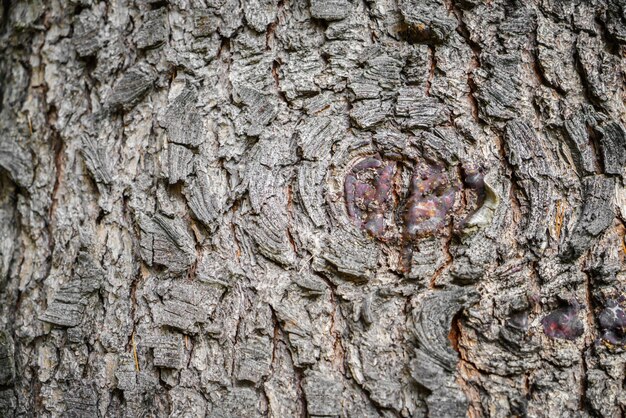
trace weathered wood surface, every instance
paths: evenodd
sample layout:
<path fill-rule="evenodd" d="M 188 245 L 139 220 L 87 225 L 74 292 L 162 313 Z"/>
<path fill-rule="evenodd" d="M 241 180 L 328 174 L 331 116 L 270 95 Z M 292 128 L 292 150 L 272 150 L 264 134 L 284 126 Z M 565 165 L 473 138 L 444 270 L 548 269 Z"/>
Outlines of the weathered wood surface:
<path fill-rule="evenodd" d="M 625 120 L 626 4 L 621 0 L 113 0 L 7 0 L 0 2 L 0 416 L 347 417 L 620 417 L 626 413 L 626 262 Z"/>

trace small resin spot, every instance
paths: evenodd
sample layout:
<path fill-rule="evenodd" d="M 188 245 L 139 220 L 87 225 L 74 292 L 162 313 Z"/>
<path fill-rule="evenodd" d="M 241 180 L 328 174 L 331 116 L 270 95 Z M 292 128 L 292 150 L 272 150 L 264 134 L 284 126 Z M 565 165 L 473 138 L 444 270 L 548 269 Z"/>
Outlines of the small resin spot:
<path fill-rule="evenodd" d="M 412 176 L 409 192 L 409 196 L 403 211 L 403 219 L 405 227 L 405 237 L 413 239 L 431 235 L 445 227 L 447 214 L 454 205 L 456 189 L 452 187 L 444 170 L 436 166 L 425 165 L 416 168 Z"/>
<path fill-rule="evenodd" d="M 476 168 L 472 166 L 468 167 L 463 167 L 463 181 L 465 186 L 476 194 L 477 204 L 478 207 L 482 206 L 486 195 L 484 177 L 482 173 Z"/>
<path fill-rule="evenodd" d="M 470 218 L 484 205 L 487 193 L 483 174 L 479 169 L 471 165 L 461 167 L 464 190 L 465 201 L 464 216 L 454 228 L 458 232 L 462 231 Z"/>
<path fill-rule="evenodd" d="M 616 346 L 621 346 L 626 345 L 626 299 L 623 295 L 616 299 L 610 299 L 606 301 L 605 306 L 598 316 L 598 322 L 601 332 L 600 339 L 608 346 L 612 348 Z"/>
<path fill-rule="evenodd" d="M 363 160 L 356 164 L 346 176 L 344 184 L 344 191 L 348 215 L 356 224 L 375 237 L 382 238 L 385 232 L 386 226 L 385 216 L 392 209 L 391 188 L 396 169 L 396 162 L 383 162 L 377 155 Z"/>
<path fill-rule="evenodd" d="M 373 236 L 380 239 L 389 238 L 395 234 L 388 232 L 391 223 L 403 230 L 397 237 L 407 242 L 443 232 L 449 220 L 447 216 L 453 207 L 461 184 L 457 181 L 451 182 L 447 172 L 442 166 L 421 162 L 412 170 L 409 184 L 402 186 L 398 184 L 397 165 L 396 161 L 385 161 L 378 154 L 362 160 L 353 166 L 344 179 L 344 192 L 348 215 L 353 222 Z M 477 195 L 481 196 L 482 174 L 472 171 L 467 173 L 466 185 L 468 189 L 475 190 Z M 405 193 L 402 204 L 398 202 L 393 194 L 394 189 L 401 195 Z"/>
<path fill-rule="evenodd" d="M 528 312 L 516 312 L 510 316 L 506 323 L 508 327 L 521 331 L 526 331 L 528 327 Z"/>
<path fill-rule="evenodd" d="M 399 271 L 406 273 L 410 272 L 414 253 L 423 238 L 448 236 L 462 232 L 466 223 L 485 203 L 488 198 L 486 186 L 482 170 L 472 164 L 462 165 L 458 171 L 454 167 L 429 159 L 418 160 L 410 159 L 406 161 L 392 159 L 388 154 L 386 159 L 379 154 L 374 154 L 355 163 L 345 175 L 343 188 L 347 215 L 354 225 L 365 231 L 371 236 L 385 242 L 396 244 L 400 250 L 398 264 Z M 401 157 L 395 153 L 393 158 Z"/>
<path fill-rule="evenodd" d="M 584 330 L 582 322 L 578 319 L 577 315 L 579 310 L 578 304 L 576 303 L 558 309 L 545 316 L 541 321 L 545 334 L 552 338 L 574 340 L 582 335 Z"/>

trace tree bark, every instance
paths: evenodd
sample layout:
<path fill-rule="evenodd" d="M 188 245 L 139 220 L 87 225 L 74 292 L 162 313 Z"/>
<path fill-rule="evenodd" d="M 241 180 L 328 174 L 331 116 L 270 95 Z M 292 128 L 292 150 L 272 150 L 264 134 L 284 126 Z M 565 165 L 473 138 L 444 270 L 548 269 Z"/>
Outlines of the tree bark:
<path fill-rule="evenodd" d="M 626 62 L 626 4 L 621 0 L 113 0 L 5 0 L 0 3 L 0 416 L 75 417 L 511 417 L 620 417 L 626 413 L 626 242 L 624 69 Z"/>

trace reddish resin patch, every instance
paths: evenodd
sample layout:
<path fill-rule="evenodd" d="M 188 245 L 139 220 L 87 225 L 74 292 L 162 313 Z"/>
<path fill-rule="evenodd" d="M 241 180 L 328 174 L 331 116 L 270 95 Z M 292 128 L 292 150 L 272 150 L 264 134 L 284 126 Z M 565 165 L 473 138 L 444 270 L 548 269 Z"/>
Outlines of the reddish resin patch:
<path fill-rule="evenodd" d="M 346 175 L 344 181 L 344 193 L 347 212 L 353 223 L 377 239 L 396 242 L 401 248 L 400 270 L 405 272 L 409 272 L 414 248 L 419 239 L 430 236 L 450 234 L 449 226 L 454 218 L 455 231 L 459 232 L 465 223 L 485 202 L 485 185 L 482 173 L 474 167 L 462 168 L 460 172 L 461 179 L 453 175 L 441 165 L 424 161 L 419 162 L 411 168 L 401 162 L 386 160 L 376 154 L 357 162 Z M 410 179 L 403 175 L 402 170 L 410 169 Z"/>
<path fill-rule="evenodd" d="M 626 299 L 623 295 L 616 299 L 610 299 L 606 301 L 605 306 L 598 316 L 598 322 L 601 332 L 600 338 L 608 347 L 622 346 L 626 345 Z"/>
<path fill-rule="evenodd" d="M 579 307 L 577 303 L 560 308 L 550 313 L 541 320 L 545 334 L 552 338 L 574 340 L 582 335 L 584 331 L 582 322 L 578 319 L 577 315 L 579 311 Z"/>
<path fill-rule="evenodd" d="M 344 180 L 344 192 L 348 215 L 354 223 L 375 237 L 381 239 L 393 236 L 405 242 L 440 233 L 447 233 L 446 229 L 449 219 L 448 215 L 453 208 L 458 194 L 461 190 L 461 181 L 452 179 L 442 166 L 421 162 L 413 169 L 408 187 L 399 185 L 399 176 L 396 176 L 398 165 L 395 161 L 385 161 L 377 154 L 360 161 L 349 171 Z M 462 171 L 466 195 L 465 202 L 469 201 L 469 214 L 466 219 L 484 203 L 485 193 L 483 176 L 477 169 L 469 168 Z M 393 195 L 394 190 L 404 197 L 403 202 L 398 202 Z M 395 232 L 388 232 L 389 226 L 397 221 Z"/>
<path fill-rule="evenodd" d="M 424 165 L 415 169 L 411 181 L 409 193 L 403 212 L 403 218 L 405 229 L 404 236 L 411 239 L 432 235 L 445 227 L 447 214 L 453 206 L 457 190 L 451 186 L 446 174 L 440 167 Z"/>
<path fill-rule="evenodd" d="M 393 210 L 393 204 L 391 194 L 393 179 L 396 169 L 396 162 L 382 162 L 380 157 L 376 156 L 363 160 L 354 166 L 349 174 L 345 177 L 344 190 L 348 214 L 354 222 L 375 237 L 382 238 L 386 229 L 385 215 Z"/>

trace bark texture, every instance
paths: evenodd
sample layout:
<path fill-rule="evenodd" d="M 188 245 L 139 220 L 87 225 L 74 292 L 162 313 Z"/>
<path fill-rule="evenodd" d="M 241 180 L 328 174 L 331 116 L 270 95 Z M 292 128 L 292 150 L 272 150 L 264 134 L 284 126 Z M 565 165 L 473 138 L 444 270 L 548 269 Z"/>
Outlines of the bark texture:
<path fill-rule="evenodd" d="M 621 0 L 5 0 L 0 3 L 0 417 L 464 417 L 620 417 L 626 413 L 625 112 L 626 4 Z"/>

